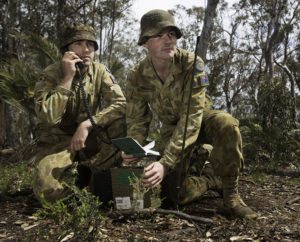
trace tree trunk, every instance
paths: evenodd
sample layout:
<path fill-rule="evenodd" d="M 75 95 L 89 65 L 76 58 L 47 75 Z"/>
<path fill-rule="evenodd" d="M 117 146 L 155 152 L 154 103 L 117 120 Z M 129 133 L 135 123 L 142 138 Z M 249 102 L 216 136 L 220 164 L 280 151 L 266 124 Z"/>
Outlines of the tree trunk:
<path fill-rule="evenodd" d="M 63 20 L 65 4 L 65 0 L 58 0 L 57 3 L 56 16 L 57 14 L 56 23 L 56 28 L 58 31 L 57 36 L 59 43 L 62 39 L 62 35 L 64 30 L 65 29 L 61 27 L 61 24 L 65 22 Z"/>
<path fill-rule="evenodd" d="M 282 15 L 282 11 L 284 10 L 283 5 L 283 1 L 285 0 L 278 0 L 280 1 L 275 0 L 273 3 L 272 9 L 270 9 L 270 16 L 271 18 L 268 24 L 268 35 L 266 40 L 265 49 L 265 58 L 266 66 L 265 70 L 267 75 L 267 81 L 271 81 L 273 77 L 273 67 L 274 63 L 273 58 L 273 52 L 274 48 L 275 40 L 279 32 L 281 25 L 281 21 L 280 19 Z"/>
<path fill-rule="evenodd" d="M 107 62 L 109 66 L 110 70 L 111 68 L 111 63 L 112 65 L 111 60 L 113 47 L 114 39 L 114 31 L 115 27 L 116 13 L 116 1 L 114 0 L 113 3 L 112 15 L 111 20 L 111 32 L 109 48 L 108 62 Z"/>
<path fill-rule="evenodd" d="M 216 15 L 216 9 L 219 2 L 219 0 L 208 0 L 207 2 L 207 6 L 205 12 L 204 22 L 202 30 L 200 37 L 199 48 L 197 55 L 201 57 L 205 63 L 206 60 L 206 56 L 209 42 L 211 37 L 211 33 L 214 25 L 214 19 Z"/>
<path fill-rule="evenodd" d="M 295 78 L 289 68 L 285 65 L 283 65 L 279 63 L 275 61 L 275 62 L 279 67 L 283 69 L 283 70 L 287 75 L 289 78 L 289 79 L 291 86 L 290 85 L 291 94 L 293 105 L 291 112 L 292 116 L 293 123 L 295 124 L 296 122 L 296 105 L 295 88 Z"/>
<path fill-rule="evenodd" d="M 103 12 L 98 13 L 100 14 L 100 18 L 99 23 L 100 21 L 99 27 L 100 25 L 99 36 L 99 62 L 102 62 L 103 60 L 103 34 L 102 36 L 103 32 L 102 34 L 103 28 Z"/>
<path fill-rule="evenodd" d="M 4 12 L 2 27 L 2 54 L 1 58 L 5 59 L 5 58 L 8 54 L 8 46 L 7 42 L 8 30 L 7 28 L 8 24 L 9 6 L 9 2 L 11 1 L 7 1 L 7 3 L 4 7 L 3 14 Z"/>
<path fill-rule="evenodd" d="M 5 109 L 6 125 L 6 131 L 7 139 L 7 143 L 9 147 L 13 147 L 14 145 L 13 139 L 12 124 L 12 113 L 11 106 L 9 104 L 5 104 Z"/>
<path fill-rule="evenodd" d="M 6 148 L 7 144 L 6 125 L 6 113 L 5 108 L 6 106 L 4 102 L 0 100 L 0 149 Z"/>

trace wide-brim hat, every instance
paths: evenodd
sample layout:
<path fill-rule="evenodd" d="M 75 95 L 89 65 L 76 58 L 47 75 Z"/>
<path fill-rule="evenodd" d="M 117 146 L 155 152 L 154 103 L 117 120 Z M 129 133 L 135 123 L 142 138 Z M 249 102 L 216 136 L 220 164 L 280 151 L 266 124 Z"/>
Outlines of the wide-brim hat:
<path fill-rule="evenodd" d="M 61 51 L 65 48 L 70 44 L 76 41 L 83 40 L 88 40 L 94 42 L 95 47 L 95 51 L 98 50 L 98 44 L 95 37 L 95 32 L 93 28 L 89 26 L 86 26 L 82 24 L 78 25 L 71 25 L 66 28 L 63 38 L 60 44 L 60 49 Z"/>
<path fill-rule="evenodd" d="M 176 36 L 178 40 L 182 35 L 182 34 L 181 30 L 175 25 L 175 22 L 173 17 L 169 12 L 162 10 L 156 9 L 148 12 L 142 16 L 140 25 L 141 33 L 140 31 L 140 36 L 138 41 L 138 45 L 141 45 L 145 43 L 147 38 L 158 34 L 167 28 L 173 28 L 176 33 Z"/>

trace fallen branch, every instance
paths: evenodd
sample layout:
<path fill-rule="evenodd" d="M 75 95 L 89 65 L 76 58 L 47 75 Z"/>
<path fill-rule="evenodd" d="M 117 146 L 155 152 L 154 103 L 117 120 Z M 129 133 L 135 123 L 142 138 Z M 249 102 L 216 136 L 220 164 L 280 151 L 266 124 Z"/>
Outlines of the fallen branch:
<path fill-rule="evenodd" d="M 183 218 L 189 220 L 205 223 L 207 224 L 212 223 L 213 223 L 213 220 L 211 219 L 206 218 L 197 216 L 190 215 L 179 211 L 163 209 L 159 208 L 157 209 L 144 209 L 130 210 L 132 209 L 126 210 L 116 210 L 107 214 L 108 216 L 133 215 L 136 213 L 141 214 L 155 214 L 153 213 L 165 214 L 169 215 L 170 214 L 176 215 L 178 217 Z"/>
<path fill-rule="evenodd" d="M 256 185 L 256 184 L 251 178 L 249 179 L 250 178 L 241 177 L 240 176 L 239 181 L 243 181 L 248 182 L 254 185 Z"/>
<path fill-rule="evenodd" d="M 7 156 L 12 155 L 15 151 L 11 148 L 7 149 L 0 150 L 0 156 Z"/>
<path fill-rule="evenodd" d="M 293 198 L 286 202 L 286 204 L 290 205 L 300 200 L 300 196 L 297 196 Z"/>

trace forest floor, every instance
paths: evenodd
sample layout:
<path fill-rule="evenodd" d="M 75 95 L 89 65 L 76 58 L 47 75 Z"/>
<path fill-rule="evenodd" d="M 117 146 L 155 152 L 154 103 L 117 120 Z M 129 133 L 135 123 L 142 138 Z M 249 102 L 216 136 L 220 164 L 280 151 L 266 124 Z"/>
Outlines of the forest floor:
<path fill-rule="evenodd" d="M 184 207 L 181 211 L 187 214 L 211 219 L 213 223 L 204 223 L 182 218 L 175 215 L 159 214 L 155 213 L 123 215 L 112 217 L 107 217 L 99 222 L 96 228 L 91 227 L 86 233 L 93 234 L 92 230 L 98 232 L 84 241 L 86 241 L 300 241 L 300 179 L 299 170 L 288 174 L 262 175 L 260 183 L 254 182 L 248 171 L 242 173 L 240 180 L 240 193 L 246 203 L 260 215 L 257 220 L 239 219 L 230 219 L 225 217 L 218 212 L 222 204 L 222 198 L 217 193 L 210 191 L 200 200 Z M 41 207 L 35 198 L 31 188 L 10 192 L 0 192 L 0 241 L 83 241 L 78 233 L 74 232 L 62 233 L 62 224 L 58 223 L 51 219 L 43 219 L 33 216 Z"/>

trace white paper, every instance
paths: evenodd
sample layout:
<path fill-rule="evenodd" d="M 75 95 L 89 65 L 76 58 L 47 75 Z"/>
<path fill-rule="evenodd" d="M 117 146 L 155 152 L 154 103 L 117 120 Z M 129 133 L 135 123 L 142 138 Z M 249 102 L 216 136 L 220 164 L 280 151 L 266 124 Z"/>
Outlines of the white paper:
<path fill-rule="evenodd" d="M 155 146 L 155 141 L 153 141 L 151 142 L 142 148 L 146 151 L 146 152 L 147 155 L 152 154 L 150 155 L 155 155 L 160 156 L 160 153 L 157 151 L 150 150 Z"/>

